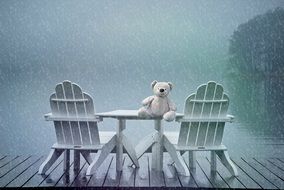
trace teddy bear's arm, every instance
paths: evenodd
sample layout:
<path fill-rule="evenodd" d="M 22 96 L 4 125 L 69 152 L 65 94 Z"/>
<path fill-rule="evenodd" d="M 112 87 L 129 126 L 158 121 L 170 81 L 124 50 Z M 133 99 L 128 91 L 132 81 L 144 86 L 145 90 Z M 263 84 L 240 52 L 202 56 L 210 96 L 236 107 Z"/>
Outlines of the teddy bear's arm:
<path fill-rule="evenodd" d="M 171 111 L 176 111 L 177 109 L 175 104 L 169 99 L 168 100 L 168 104 Z"/>
<path fill-rule="evenodd" d="M 142 105 L 144 106 L 148 106 L 147 105 L 151 104 L 152 100 L 153 102 L 154 96 L 150 96 L 146 98 L 142 101 Z"/>

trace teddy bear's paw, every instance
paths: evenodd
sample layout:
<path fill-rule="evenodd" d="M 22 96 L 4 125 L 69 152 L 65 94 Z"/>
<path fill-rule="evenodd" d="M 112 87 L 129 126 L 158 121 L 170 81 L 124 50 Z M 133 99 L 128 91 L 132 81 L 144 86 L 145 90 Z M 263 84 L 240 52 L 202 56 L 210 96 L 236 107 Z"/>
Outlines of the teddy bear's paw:
<path fill-rule="evenodd" d="M 175 112 L 174 111 L 170 111 L 168 112 L 163 115 L 163 119 L 166 121 L 170 122 L 174 120 L 176 116 Z"/>
<path fill-rule="evenodd" d="M 146 118 L 150 117 L 146 109 L 146 108 L 143 107 L 139 109 L 138 112 L 138 117 Z"/>

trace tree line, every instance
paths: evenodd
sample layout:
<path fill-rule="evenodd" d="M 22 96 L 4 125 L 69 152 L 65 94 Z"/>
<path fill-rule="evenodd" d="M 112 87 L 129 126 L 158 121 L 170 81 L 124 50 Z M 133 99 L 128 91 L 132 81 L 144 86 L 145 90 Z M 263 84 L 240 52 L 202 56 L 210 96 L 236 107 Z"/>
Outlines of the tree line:
<path fill-rule="evenodd" d="M 229 61 L 227 69 L 227 76 L 232 79 L 232 90 L 239 102 L 243 102 L 244 105 L 239 105 L 245 109 L 249 109 L 253 112 L 251 114 L 259 114 L 260 118 L 264 116 L 264 114 L 271 118 L 279 119 L 284 122 L 284 38 L 284 12 L 283 8 L 277 8 L 267 12 L 263 15 L 259 15 L 238 26 L 230 38 L 229 53 Z M 250 117 L 252 116 L 249 114 L 241 113 L 245 116 Z M 257 113 L 253 110 L 259 111 Z"/>

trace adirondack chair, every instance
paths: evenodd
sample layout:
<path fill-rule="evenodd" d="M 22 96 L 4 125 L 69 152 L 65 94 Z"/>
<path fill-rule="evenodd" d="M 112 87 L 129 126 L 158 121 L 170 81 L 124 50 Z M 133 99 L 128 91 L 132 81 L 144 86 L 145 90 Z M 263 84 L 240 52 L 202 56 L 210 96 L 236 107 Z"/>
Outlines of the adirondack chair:
<path fill-rule="evenodd" d="M 92 159 L 90 153 L 95 152 L 102 149 L 104 144 L 112 139 L 116 132 L 99 132 L 97 125 L 98 121 L 95 115 L 93 101 L 90 95 L 84 93 L 78 85 L 69 81 L 64 81 L 56 85 L 55 92 L 50 97 L 50 101 L 51 113 L 45 115 L 45 119 L 48 121 L 53 121 L 54 124 L 57 142 L 53 145 L 50 153 L 46 160 L 42 164 L 39 169 L 39 174 L 44 174 L 64 152 L 64 170 L 69 169 L 70 163 L 70 150 L 74 150 L 74 170 L 79 170 L 80 166 L 80 153 L 89 164 L 94 164 Z"/>
<path fill-rule="evenodd" d="M 238 174 L 236 167 L 230 159 L 226 146 L 222 144 L 223 133 L 224 131 L 225 122 L 232 122 L 233 116 L 227 114 L 229 103 L 229 99 L 227 94 L 223 93 L 223 87 L 215 82 L 209 80 L 209 82 L 198 87 L 197 92 L 187 97 L 184 110 L 184 116 L 176 119 L 181 122 L 180 131 L 178 132 L 165 132 L 165 134 L 171 143 L 175 144 L 176 151 L 178 151 L 182 154 L 187 151 L 189 152 L 189 167 L 195 169 L 195 151 L 211 151 L 211 170 L 216 172 L 216 154 L 220 159 L 220 160 L 233 176 L 237 176 Z"/>

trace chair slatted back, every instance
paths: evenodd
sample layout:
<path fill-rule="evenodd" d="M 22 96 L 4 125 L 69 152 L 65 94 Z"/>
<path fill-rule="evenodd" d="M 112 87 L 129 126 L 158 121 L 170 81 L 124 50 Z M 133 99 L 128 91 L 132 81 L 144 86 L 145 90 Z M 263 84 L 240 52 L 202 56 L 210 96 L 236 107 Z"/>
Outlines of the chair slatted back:
<path fill-rule="evenodd" d="M 95 121 L 85 121 L 87 120 L 79 121 L 72 121 L 72 118 L 83 118 L 94 117 L 94 108 L 93 101 L 90 95 L 86 93 L 82 92 L 81 88 L 76 84 L 69 81 L 64 81 L 56 85 L 55 92 L 50 97 L 50 104 L 53 117 L 59 116 L 57 117 L 68 118 L 61 121 L 54 121 L 55 130 L 58 144 L 75 145 L 95 145 L 100 144 L 97 122 Z M 70 121 L 67 119 L 70 118 Z"/>
<path fill-rule="evenodd" d="M 199 86 L 196 93 L 191 95 L 186 99 L 184 111 L 184 118 L 196 118 L 201 120 L 197 122 L 182 122 L 181 124 L 178 142 L 178 145 L 185 146 L 195 146 L 200 147 L 217 146 L 221 144 L 223 136 L 225 122 L 218 121 L 218 118 L 222 118 L 226 117 L 229 104 L 229 99 L 227 95 L 223 91 L 223 87 L 215 82 L 209 81 L 208 83 L 203 85 Z M 206 122 L 205 123 L 204 119 L 209 119 L 214 117 L 214 121 Z"/>

